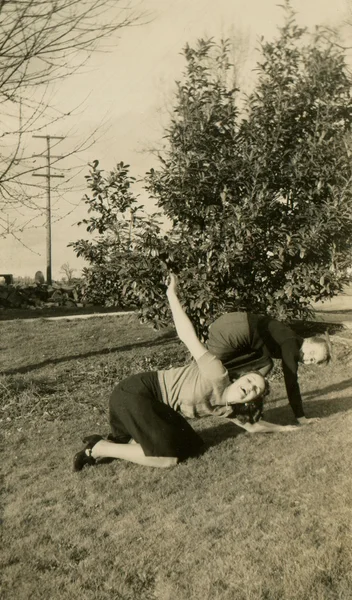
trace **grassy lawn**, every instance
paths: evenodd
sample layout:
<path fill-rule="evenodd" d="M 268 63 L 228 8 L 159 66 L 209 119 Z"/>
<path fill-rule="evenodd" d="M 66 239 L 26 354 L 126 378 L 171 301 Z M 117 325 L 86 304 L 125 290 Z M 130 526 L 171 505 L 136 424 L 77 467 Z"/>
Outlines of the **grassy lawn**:
<path fill-rule="evenodd" d="M 191 422 L 206 440 L 207 452 L 168 470 L 150 469 L 118 461 L 72 473 L 72 457 L 81 446 L 81 438 L 88 433 L 108 433 L 107 400 L 113 385 L 129 373 L 183 364 L 188 355 L 170 330 L 159 333 L 139 324 L 133 315 L 73 321 L 0 322 L 0 382 L 2 447 L 2 524 L 1 581 L 2 597 L 7 600 L 315 600 L 352 599 L 352 484 L 350 474 L 352 459 L 352 332 L 340 332 L 332 337 L 336 360 L 328 368 L 302 368 L 300 376 L 307 416 L 321 416 L 320 423 L 290 433 L 250 436 L 224 420 L 210 418 Z M 272 389 L 264 419 L 292 424 L 293 416 L 286 400 L 279 369 L 272 376 Z"/>

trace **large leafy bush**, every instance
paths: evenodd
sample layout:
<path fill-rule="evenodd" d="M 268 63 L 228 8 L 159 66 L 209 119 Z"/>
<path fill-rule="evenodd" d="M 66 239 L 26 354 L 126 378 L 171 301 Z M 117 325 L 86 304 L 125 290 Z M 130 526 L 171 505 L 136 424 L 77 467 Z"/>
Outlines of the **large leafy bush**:
<path fill-rule="evenodd" d="M 146 174 L 146 188 L 158 207 L 171 223 L 168 236 L 161 234 L 160 215 L 144 216 L 131 191 L 133 180 L 122 163 L 106 178 L 94 163 L 88 182 L 94 197 L 85 197 L 90 210 L 99 213 L 86 221 L 90 232 L 98 232 L 101 237 L 94 242 L 81 241 L 74 244 L 76 251 L 87 258 L 92 266 L 85 273 L 102 302 L 133 302 L 140 308 L 142 316 L 160 325 L 168 318 L 162 282 L 168 267 L 182 272 L 183 300 L 200 333 L 206 335 L 207 324 L 222 312 L 239 308 L 271 313 L 283 319 L 308 315 L 311 301 L 328 298 L 337 293 L 345 282 L 351 258 L 352 215 L 350 141 L 352 116 L 351 85 L 342 50 L 327 42 L 318 30 L 313 37 L 297 26 L 288 3 L 286 21 L 273 42 L 262 41 L 257 83 L 242 112 L 237 109 L 237 90 L 233 88 L 227 42 L 218 46 L 211 40 L 200 40 L 195 48 L 185 47 L 186 70 L 183 81 L 177 84 L 173 114 L 166 134 L 168 149 L 160 159 L 160 167 Z"/>

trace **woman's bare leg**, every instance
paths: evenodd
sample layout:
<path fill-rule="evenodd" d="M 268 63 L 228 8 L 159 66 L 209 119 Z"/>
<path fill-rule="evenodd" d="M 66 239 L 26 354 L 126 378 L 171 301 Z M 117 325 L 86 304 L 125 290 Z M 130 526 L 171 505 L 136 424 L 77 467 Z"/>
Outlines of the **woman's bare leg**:
<path fill-rule="evenodd" d="M 125 460 L 145 466 L 164 468 L 176 465 L 178 462 L 178 458 L 174 457 L 160 457 L 146 456 L 140 444 L 133 442 L 126 444 L 118 444 L 103 440 L 101 440 L 94 445 L 91 451 L 91 455 L 94 459 L 103 458 L 113 458 Z"/>

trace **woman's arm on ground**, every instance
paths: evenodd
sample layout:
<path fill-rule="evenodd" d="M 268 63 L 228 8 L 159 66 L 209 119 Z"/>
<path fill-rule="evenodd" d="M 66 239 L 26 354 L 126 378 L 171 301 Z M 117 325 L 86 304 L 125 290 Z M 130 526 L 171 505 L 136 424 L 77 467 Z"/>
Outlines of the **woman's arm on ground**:
<path fill-rule="evenodd" d="M 242 423 L 239 419 L 227 419 L 232 422 L 236 425 L 244 429 L 250 433 L 271 433 L 280 432 L 297 431 L 299 428 L 299 426 L 287 425 L 285 426 L 271 423 L 261 420 L 254 424 L 248 423 Z"/>
<path fill-rule="evenodd" d="M 303 426 L 312 424 L 316 423 L 320 421 L 320 419 L 319 417 L 315 418 L 316 417 L 311 418 L 307 418 L 304 416 L 302 417 L 296 418 L 297 421 L 300 426 Z"/>
<path fill-rule="evenodd" d="M 180 339 L 186 346 L 196 361 L 208 350 L 198 339 L 193 325 L 184 310 L 177 296 L 177 278 L 172 272 L 169 277 L 170 279 L 167 290 L 167 295 L 177 333 Z"/>

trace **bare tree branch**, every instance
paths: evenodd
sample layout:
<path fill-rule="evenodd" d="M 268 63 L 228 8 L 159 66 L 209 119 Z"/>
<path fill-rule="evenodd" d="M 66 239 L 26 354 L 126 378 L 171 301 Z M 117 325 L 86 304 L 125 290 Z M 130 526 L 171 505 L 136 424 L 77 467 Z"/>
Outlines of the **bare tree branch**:
<path fill-rule="evenodd" d="M 16 224 L 10 224 L 5 212 L 9 207 L 18 212 L 21 208 L 42 214 L 41 199 L 41 186 L 30 180 L 29 176 L 36 172 L 40 173 L 44 165 L 39 160 L 35 163 L 28 151 L 30 135 L 43 131 L 68 116 L 73 111 L 65 112 L 56 109 L 48 91 L 51 84 L 73 75 L 83 68 L 93 52 L 110 50 L 117 41 L 116 34 L 120 29 L 145 22 L 147 15 L 137 11 L 130 3 L 119 0 L 0 0 L 0 214 L 0 236 L 16 232 Z M 96 137 L 96 129 L 87 139 L 62 154 L 62 158 L 52 158 L 52 169 L 64 158 L 69 158 L 89 147 Z M 31 217 L 27 221 L 27 225 L 35 219 Z M 72 167 L 65 165 L 66 173 Z M 73 167 L 74 173 L 82 167 Z M 72 180 L 73 174 L 65 184 Z"/>

